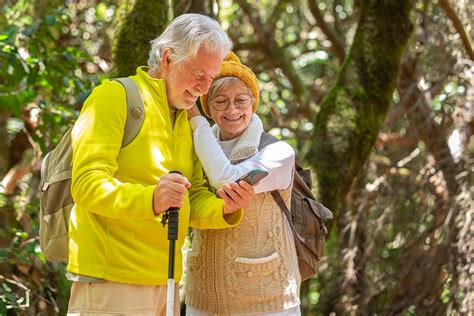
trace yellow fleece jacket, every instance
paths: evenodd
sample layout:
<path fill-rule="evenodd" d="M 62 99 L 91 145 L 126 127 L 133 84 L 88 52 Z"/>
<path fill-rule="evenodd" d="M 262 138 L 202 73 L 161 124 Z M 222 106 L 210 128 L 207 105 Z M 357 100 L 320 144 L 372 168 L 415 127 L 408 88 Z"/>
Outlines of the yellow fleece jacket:
<path fill-rule="evenodd" d="M 185 110 L 177 111 L 174 128 L 171 123 L 164 80 L 151 78 L 147 73 L 147 67 L 140 67 L 132 78 L 137 82 L 144 99 L 145 118 L 140 132 L 133 142 L 120 149 L 126 120 L 126 96 L 124 88 L 116 81 L 107 81 L 95 88 L 85 103 L 72 131 L 73 161 L 73 170 L 71 192 L 75 202 L 69 222 L 69 257 L 68 272 L 124 283 L 148 285 L 162 285 L 167 283 L 169 241 L 167 239 L 167 227 L 161 226 L 161 216 L 155 216 L 152 209 L 153 191 L 161 176 L 178 169 L 192 184 L 185 198 L 184 204 L 179 213 L 179 228 L 175 260 L 175 280 L 179 282 L 182 272 L 182 255 L 180 250 L 189 227 L 215 229 L 236 226 L 242 218 L 242 210 L 223 218 L 223 201 L 215 197 L 205 186 L 201 165 L 193 147 L 192 133 Z"/>

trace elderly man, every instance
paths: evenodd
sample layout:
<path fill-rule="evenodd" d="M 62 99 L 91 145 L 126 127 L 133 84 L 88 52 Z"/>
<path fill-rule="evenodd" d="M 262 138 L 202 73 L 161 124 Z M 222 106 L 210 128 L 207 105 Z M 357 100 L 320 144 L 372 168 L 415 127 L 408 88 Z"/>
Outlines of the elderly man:
<path fill-rule="evenodd" d="M 139 134 L 128 146 L 120 148 L 127 114 L 125 89 L 116 81 L 108 81 L 97 87 L 86 101 L 72 132 L 73 156 L 73 179 L 71 189 L 75 204 L 69 223 L 69 253 L 68 278 L 73 281 L 69 306 L 69 315 L 101 314 L 144 315 L 161 315 L 165 312 L 168 254 L 167 228 L 160 223 L 162 213 L 172 206 L 180 208 L 177 248 L 181 247 L 189 227 L 218 229 L 238 225 L 242 216 L 242 209 L 254 194 L 252 187 L 246 183 L 225 185 L 219 193 L 221 200 L 207 190 L 200 163 L 193 149 L 192 133 L 185 110 L 192 107 L 199 96 L 207 93 L 213 78 L 218 74 L 222 61 L 229 53 L 232 45 L 226 34 L 216 21 L 200 14 L 187 14 L 176 18 L 160 36 L 152 42 L 148 67 L 138 67 L 136 75 L 131 77 L 137 84 L 144 99 L 144 122 Z M 180 278 L 182 271 L 180 251 L 176 255 L 176 281 Z M 179 170 L 182 174 L 168 174 L 172 170 Z"/>

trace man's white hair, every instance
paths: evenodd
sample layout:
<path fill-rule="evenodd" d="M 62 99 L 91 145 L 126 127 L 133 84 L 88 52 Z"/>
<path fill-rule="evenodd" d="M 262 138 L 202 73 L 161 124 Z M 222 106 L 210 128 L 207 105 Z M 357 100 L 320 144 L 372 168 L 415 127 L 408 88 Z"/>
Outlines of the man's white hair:
<path fill-rule="evenodd" d="M 202 45 L 211 52 L 219 53 L 222 59 L 226 57 L 230 52 L 232 48 L 232 44 L 228 36 L 216 20 L 204 15 L 198 14 L 183 14 L 172 21 L 171 23 L 159 37 L 151 41 L 151 49 L 149 54 L 148 65 L 153 70 L 160 70 L 160 62 L 164 48 L 171 48 L 172 52 L 170 56 L 171 61 L 180 62 L 196 55 L 199 48 Z"/>

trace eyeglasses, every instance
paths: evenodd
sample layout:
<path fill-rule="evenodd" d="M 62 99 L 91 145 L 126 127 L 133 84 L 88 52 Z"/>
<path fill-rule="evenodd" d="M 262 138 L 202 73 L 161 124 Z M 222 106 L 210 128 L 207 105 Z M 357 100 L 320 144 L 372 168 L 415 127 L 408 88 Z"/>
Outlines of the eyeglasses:
<path fill-rule="evenodd" d="M 233 102 L 234 106 L 237 108 L 242 110 L 248 108 L 253 102 L 254 98 L 251 96 L 247 94 L 239 94 L 234 97 Z M 227 110 L 231 102 L 231 101 L 228 97 L 224 96 L 216 96 L 211 102 L 210 100 L 210 104 L 215 110 L 220 111 L 222 111 Z"/>

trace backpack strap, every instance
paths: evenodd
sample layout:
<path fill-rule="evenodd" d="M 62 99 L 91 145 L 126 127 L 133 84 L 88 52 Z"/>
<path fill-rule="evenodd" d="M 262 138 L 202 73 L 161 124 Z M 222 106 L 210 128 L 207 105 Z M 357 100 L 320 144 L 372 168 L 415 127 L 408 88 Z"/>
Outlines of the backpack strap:
<path fill-rule="evenodd" d="M 138 86 L 134 80 L 128 77 L 123 77 L 121 78 L 115 78 L 113 79 L 121 84 L 124 88 L 126 92 L 127 114 L 126 123 L 124 129 L 124 133 L 121 148 L 125 147 L 131 143 L 137 136 L 143 124 L 144 120 L 144 103 L 143 98 Z"/>
<path fill-rule="evenodd" d="M 294 234 L 301 242 L 305 242 L 305 240 L 296 230 L 293 224 L 290 211 L 286 205 L 279 191 L 278 190 L 274 190 L 270 192 L 272 196 L 278 205 L 285 215 L 287 219 L 291 229 L 294 233 Z M 267 146 L 280 140 L 275 137 L 267 132 L 263 132 L 261 136 L 260 143 L 258 150 L 262 150 L 262 149 Z M 300 169 L 302 170 L 301 166 L 295 162 L 293 173 Z"/>
<path fill-rule="evenodd" d="M 276 137 L 266 132 L 264 132 L 261 134 L 260 143 L 258 149 L 258 151 L 261 151 L 266 146 L 279 141 Z"/>
<path fill-rule="evenodd" d="M 276 137 L 266 132 L 261 133 L 260 143 L 258 149 L 260 151 L 265 147 L 269 145 L 278 141 L 280 140 L 276 138 Z M 296 172 L 297 173 L 302 177 L 304 181 L 308 186 L 309 187 L 311 187 L 311 177 L 309 169 L 307 172 L 295 159 L 294 167 Z"/>
<path fill-rule="evenodd" d="M 294 233 L 294 237 L 295 235 L 300 241 L 304 243 L 306 241 L 305 238 L 300 235 L 296 230 L 293 224 L 291 217 L 290 211 L 286 205 L 279 191 L 278 190 L 274 190 L 270 192 L 272 196 L 278 205 L 285 215 L 288 221 L 288 223 L 291 229 Z"/>
<path fill-rule="evenodd" d="M 285 214 L 290 224 L 290 226 L 292 226 L 290 210 L 287 207 L 281 195 L 278 190 L 274 190 L 270 192 L 272 196 L 277 203 L 281 209 Z"/>
<path fill-rule="evenodd" d="M 285 214 L 291 226 L 292 226 L 291 217 L 290 212 L 286 206 L 282 197 L 278 190 L 273 190 L 271 193 L 274 199 Z M 278 141 L 279 141 L 276 137 L 266 132 L 261 133 L 260 143 L 258 149 L 260 151 L 268 145 L 269 145 Z"/>

